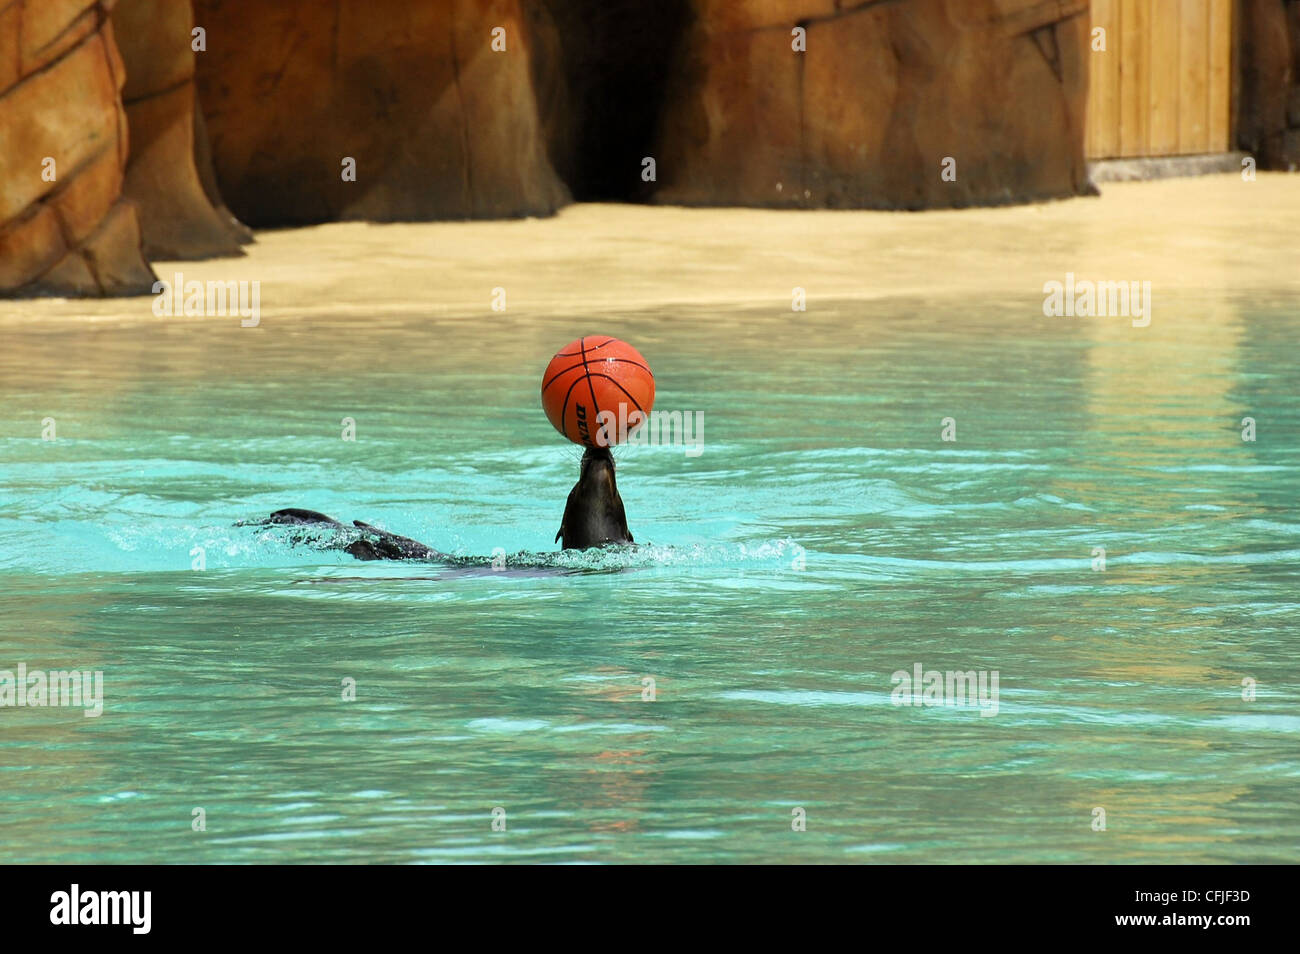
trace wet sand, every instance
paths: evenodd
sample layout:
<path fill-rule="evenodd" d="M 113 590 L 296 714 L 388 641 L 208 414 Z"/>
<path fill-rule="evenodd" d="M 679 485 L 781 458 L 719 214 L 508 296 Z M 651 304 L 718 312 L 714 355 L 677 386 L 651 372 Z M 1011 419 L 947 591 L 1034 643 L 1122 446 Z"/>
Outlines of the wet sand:
<path fill-rule="evenodd" d="M 599 314 L 675 304 L 753 305 L 768 301 L 788 307 L 793 287 L 806 288 L 810 308 L 817 300 L 869 300 L 903 295 L 1037 296 L 1045 283 L 1073 271 L 1080 280 L 1151 281 L 1157 293 L 1203 290 L 1300 292 L 1300 176 L 1264 173 L 1249 183 L 1236 174 L 1105 185 L 1103 195 L 1028 206 L 907 213 L 683 208 L 604 204 L 577 204 L 548 219 L 379 225 L 351 223 L 259 232 L 246 257 L 195 262 L 156 262 L 155 271 L 166 280 L 179 270 L 186 280 L 260 281 L 262 321 L 297 315 L 491 315 L 493 288 L 504 288 L 510 315 Z M 1 301 L 0 319 L 35 320 L 66 318 L 156 320 L 148 296 L 133 299 Z"/>

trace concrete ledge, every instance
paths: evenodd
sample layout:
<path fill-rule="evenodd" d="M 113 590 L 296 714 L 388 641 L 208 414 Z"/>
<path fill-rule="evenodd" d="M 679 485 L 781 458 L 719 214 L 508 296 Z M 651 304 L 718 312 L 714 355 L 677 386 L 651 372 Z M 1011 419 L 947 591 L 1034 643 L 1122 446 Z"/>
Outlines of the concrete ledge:
<path fill-rule="evenodd" d="M 1242 160 L 1249 155 L 1243 151 L 1179 156 L 1097 160 L 1088 164 L 1089 177 L 1092 183 L 1145 180 L 1206 175 L 1242 171 Z"/>

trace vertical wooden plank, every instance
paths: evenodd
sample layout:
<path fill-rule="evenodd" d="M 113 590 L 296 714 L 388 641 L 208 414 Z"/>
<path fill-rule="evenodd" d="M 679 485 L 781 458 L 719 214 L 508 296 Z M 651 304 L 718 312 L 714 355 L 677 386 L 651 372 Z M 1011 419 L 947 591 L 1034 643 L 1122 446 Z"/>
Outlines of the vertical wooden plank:
<path fill-rule="evenodd" d="M 1230 147 L 1231 68 L 1233 13 L 1233 0 L 1211 0 L 1209 67 L 1209 104 L 1208 135 L 1209 151 L 1217 152 L 1227 151 Z"/>
<path fill-rule="evenodd" d="M 1149 41 L 1149 154 L 1157 156 L 1177 154 L 1179 135 L 1179 0 L 1153 0 L 1150 6 Z"/>
<path fill-rule="evenodd" d="M 1183 155 L 1209 152 L 1208 120 L 1209 116 L 1209 46 L 1210 0 L 1179 0 L 1178 139 L 1177 151 Z"/>
<path fill-rule="evenodd" d="M 1096 110 L 1097 96 L 1097 68 L 1089 53 L 1087 61 L 1088 81 L 1088 91 L 1086 105 L 1084 153 L 1087 160 L 1095 157 L 1095 131 L 1097 120 Z M 1095 15 L 1095 5 L 1090 2 L 1089 13 L 1089 31 L 1096 24 Z"/>
<path fill-rule="evenodd" d="M 1119 85 L 1120 55 L 1117 47 L 1118 7 L 1120 0 L 1091 0 L 1091 20 L 1093 28 L 1102 27 L 1106 30 L 1107 46 L 1105 51 L 1093 51 L 1090 43 L 1090 158 L 1112 158 L 1119 155 Z"/>
<path fill-rule="evenodd" d="M 1088 84 L 1087 113 L 1085 125 L 1085 157 L 1089 159 L 1097 157 L 1097 131 L 1100 119 L 1098 110 L 1100 79 L 1100 68 L 1093 54 L 1089 52 L 1087 61 L 1088 67 Z M 1097 4 L 1089 3 L 1089 32 L 1098 25 Z"/>
<path fill-rule="evenodd" d="M 1120 155 L 1127 157 L 1139 157 L 1149 155 L 1149 39 L 1148 30 L 1151 0 L 1120 0 L 1120 16 L 1118 41 L 1120 62 Z"/>

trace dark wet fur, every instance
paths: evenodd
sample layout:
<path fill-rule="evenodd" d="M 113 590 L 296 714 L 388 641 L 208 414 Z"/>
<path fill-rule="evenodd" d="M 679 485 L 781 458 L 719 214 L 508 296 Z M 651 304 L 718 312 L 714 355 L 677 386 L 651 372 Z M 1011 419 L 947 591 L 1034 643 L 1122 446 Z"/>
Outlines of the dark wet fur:
<path fill-rule="evenodd" d="M 614 458 L 608 448 L 588 448 L 583 455 L 579 480 L 569 494 L 561 526 L 555 537 L 556 542 L 562 541 L 563 549 L 584 549 L 612 544 L 629 544 L 634 542 L 627 525 L 624 506 L 616 486 Z"/>
<path fill-rule="evenodd" d="M 326 549 L 339 549 L 360 560 L 402 560 L 436 562 L 460 566 L 472 566 L 490 563 L 491 557 L 458 557 L 447 554 L 412 539 L 357 521 L 349 526 L 319 512 L 297 508 L 286 508 L 253 525 L 279 525 L 305 528 L 303 533 L 289 536 L 291 541 Z M 561 541 L 564 549 L 577 549 L 634 543 L 626 522 L 624 506 L 616 486 L 614 461 L 611 452 L 604 448 L 588 448 L 582 457 L 580 477 L 569 495 L 561 525 L 555 539 Z M 319 530 L 336 531 L 332 536 L 321 536 Z"/>
<path fill-rule="evenodd" d="M 404 560 L 447 561 L 453 558 L 410 538 L 404 537 L 359 521 L 354 521 L 350 527 L 316 511 L 294 508 L 287 508 L 275 512 L 257 525 L 282 525 L 329 529 L 340 531 L 333 539 L 322 539 L 316 534 L 303 534 L 291 536 L 292 542 L 315 545 L 325 549 L 339 549 L 361 560 Z"/>

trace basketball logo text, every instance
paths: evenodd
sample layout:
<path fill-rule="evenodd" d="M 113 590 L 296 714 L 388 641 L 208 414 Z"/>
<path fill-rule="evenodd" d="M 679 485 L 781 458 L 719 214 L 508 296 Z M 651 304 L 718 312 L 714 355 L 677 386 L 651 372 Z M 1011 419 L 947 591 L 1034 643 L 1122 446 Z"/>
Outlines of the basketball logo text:
<path fill-rule="evenodd" d="M 590 438 L 585 406 L 581 404 L 576 404 L 576 411 L 577 421 L 581 439 L 584 444 L 590 443 Z"/>

